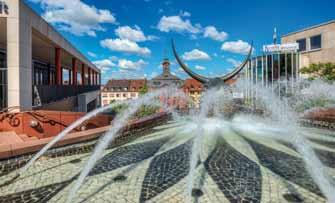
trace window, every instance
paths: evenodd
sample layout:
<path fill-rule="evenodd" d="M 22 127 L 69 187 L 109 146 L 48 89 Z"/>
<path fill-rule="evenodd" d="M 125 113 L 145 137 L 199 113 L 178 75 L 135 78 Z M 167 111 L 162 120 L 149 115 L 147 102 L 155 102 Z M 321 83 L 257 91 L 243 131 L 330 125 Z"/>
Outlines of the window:
<path fill-rule="evenodd" d="M 114 94 L 110 94 L 110 97 L 114 97 Z"/>
<path fill-rule="evenodd" d="M 317 49 L 321 49 L 321 35 L 317 35 L 310 38 L 310 44 L 311 50 Z"/>
<path fill-rule="evenodd" d="M 123 97 L 127 97 L 127 94 L 125 93 L 123 93 Z"/>
<path fill-rule="evenodd" d="M 135 93 L 131 93 L 131 97 L 136 97 L 136 94 Z"/>
<path fill-rule="evenodd" d="M 105 98 L 109 96 L 107 94 L 103 94 L 103 95 L 101 96 Z"/>
<path fill-rule="evenodd" d="M 299 51 L 306 51 L 306 39 L 299 39 L 301 40 L 297 40 L 297 42 L 299 45 Z"/>
<path fill-rule="evenodd" d="M 116 97 L 120 97 L 120 94 L 116 94 Z"/>

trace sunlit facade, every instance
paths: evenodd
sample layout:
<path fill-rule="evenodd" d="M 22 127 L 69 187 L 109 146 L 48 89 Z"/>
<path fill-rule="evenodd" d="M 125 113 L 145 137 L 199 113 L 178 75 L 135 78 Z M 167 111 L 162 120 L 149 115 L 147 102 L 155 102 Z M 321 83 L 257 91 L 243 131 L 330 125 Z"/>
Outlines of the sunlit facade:
<path fill-rule="evenodd" d="M 87 112 L 99 106 L 100 102 L 100 89 L 101 71 L 75 47 L 47 22 L 27 5 L 24 1 L 18 0 L 7 0 L 5 1 L 0 1 L 1 9 L 5 8 L 5 12 L 0 12 L 0 110 L 10 108 L 16 108 L 21 111 L 34 110 L 40 109 L 47 110 L 72 111 L 80 111 Z"/>

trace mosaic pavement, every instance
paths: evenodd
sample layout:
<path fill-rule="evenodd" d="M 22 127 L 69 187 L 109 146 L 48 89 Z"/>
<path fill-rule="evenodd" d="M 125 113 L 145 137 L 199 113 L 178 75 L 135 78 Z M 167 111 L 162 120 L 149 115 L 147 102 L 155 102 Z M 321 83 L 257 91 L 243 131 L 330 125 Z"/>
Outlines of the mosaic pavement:
<path fill-rule="evenodd" d="M 205 136 L 204 145 L 200 150 L 200 160 L 197 165 L 195 183 L 192 200 L 196 202 L 220 203 L 277 202 L 309 202 L 313 203 L 326 202 L 323 195 L 306 170 L 302 159 L 292 144 L 286 142 L 249 135 L 234 131 L 229 131 L 224 134 L 209 138 Z M 189 168 L 190 150 L 194 141 L 192 136 L 184 131 L 185 127 L 182 123 L 169 123 L 165 125 L 156 127 L 152 133 L 121 146 L 107 149 L 102 158 L 93 169 L 77 194 L 75 202 L 98 202 L 133 203 L 185 202 Z M 24 165 L 30 157 L 20 157 L 10 161 L 0 161 L 0 203 L 34 203 L 49 202 L 60 203 L 65 202 L 68 193 L 81 169 L 88 159 L 95 142 L 90 142 L 69 147 L 52 150 L 34 164 L 32 168 L 13 182 L 6 182 L 15 176 L 15 171 Z M 305 135 L 309 140 L 317 155 L 325 166 L 331 177 L 335 180 L 335 133 L 329 131 L 313 129 L 306 129 Z"/>

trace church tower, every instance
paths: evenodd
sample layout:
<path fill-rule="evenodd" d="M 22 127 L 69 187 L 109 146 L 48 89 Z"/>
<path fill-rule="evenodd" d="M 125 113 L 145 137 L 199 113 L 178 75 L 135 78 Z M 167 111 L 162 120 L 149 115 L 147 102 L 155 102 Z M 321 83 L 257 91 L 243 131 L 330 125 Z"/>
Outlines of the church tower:
<path fill-rule="evenodd" d="M 165 58 L 162 63 L 163 71 L 163 75 L 167 77 L 170 76 L 170 63 L 168 58 Z"/>

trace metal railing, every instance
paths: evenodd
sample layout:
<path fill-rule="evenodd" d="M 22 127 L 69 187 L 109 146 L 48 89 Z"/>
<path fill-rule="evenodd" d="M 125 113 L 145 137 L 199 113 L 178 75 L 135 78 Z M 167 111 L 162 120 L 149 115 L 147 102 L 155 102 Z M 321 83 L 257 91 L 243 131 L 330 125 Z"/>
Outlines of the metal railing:
<path fill-rule="evenodd" d="M 46 104 L 57 101 L 67 98 L 79 95 L 85 93 L 93 91 L 97 91 L 100 90 L 100 85 L 76 85 L 78 86 L 72 85 L 37 85 L 33 86 L 33 98 L 34 106 L 38 105 L 39 104 Z"/>

